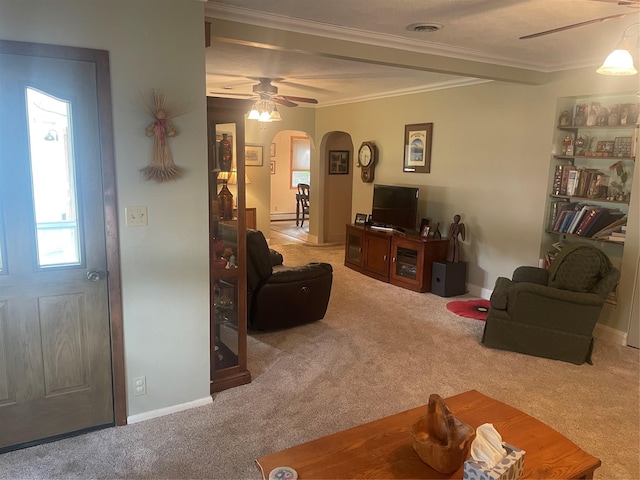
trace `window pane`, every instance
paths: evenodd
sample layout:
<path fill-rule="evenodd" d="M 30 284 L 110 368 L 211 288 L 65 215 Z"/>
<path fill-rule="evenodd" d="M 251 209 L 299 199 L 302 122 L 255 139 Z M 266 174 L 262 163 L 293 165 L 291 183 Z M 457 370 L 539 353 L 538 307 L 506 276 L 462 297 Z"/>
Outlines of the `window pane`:
<path fill-rule="evenodd" d="M 310 184 L 310 172 L 308 171 L 292 171 L 292 187 L 297 187 L 298 183 Z"/>
<path fill-rule="evenodd" d="M 34 210 L 35 214 L 38 261 L 38 266 L 45 266 L 79 264 L 81 260 L 77 212 L 77 199 L 73 153 L 71 149 L 72 137 L 70 128 L 71 112 L 69 103 L 31 88 L 26 88 L 29 125 L 29 133 Z"/>

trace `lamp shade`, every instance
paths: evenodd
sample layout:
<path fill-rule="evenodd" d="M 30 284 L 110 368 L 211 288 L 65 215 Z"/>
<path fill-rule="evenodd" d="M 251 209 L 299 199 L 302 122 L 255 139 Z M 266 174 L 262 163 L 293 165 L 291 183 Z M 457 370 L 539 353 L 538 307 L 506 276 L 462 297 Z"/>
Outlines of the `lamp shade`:
<path fill-rule="evenodd" d="M 638 44 L 637 39 L 640 38 L 640 33 L 629 34 L 629 30 L 639 27 L 640 23 L 634 23 L 626 28 L 620 41 L 613 52 L 608 55 L 602 65 L 595 72 L 605 75 L 634 75 L 638 73 L 637 69 L 634 66 L 632 52 L 638 53 Z M 634 48 L 630 46 L 630 39 L 636 39 Z"/>
<path fill-rule="evenodd" d="M 228 184 L 233 185 L 237 184 L 237 170 L 233 169 L 230 173 L 230 175 L 227 181 Z M 247 175 L 245 173 L 245 184 L 250 184 L 251 182 Z"/>
<path fill-rule="evenodd" d="M 601 67 L 596 70 L 597 73 L 607 75 L 634 75 L 638 73 L 637 69 L 634 67 L 632 55 L 627 49 L 616 49 L 610 54 L 606 58 Z"/>

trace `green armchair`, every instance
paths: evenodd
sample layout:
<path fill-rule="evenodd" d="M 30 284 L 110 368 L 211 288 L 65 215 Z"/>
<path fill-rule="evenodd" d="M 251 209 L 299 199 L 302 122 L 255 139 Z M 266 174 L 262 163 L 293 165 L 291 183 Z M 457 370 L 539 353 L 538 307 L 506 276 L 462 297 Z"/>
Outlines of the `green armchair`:
<path fill-rule="evenodd" d="M 559 253 L 550 266 L 549 270 L 533 267 L 520 267 L 515 270 L 511 280 L 501 277 L 497 279 L 490 301 L 490 306 L 481 343 L 489 347 L 560 360 L 576 364 L 590 363 L 593 344 L 592 333 L 608 294 L 618 282 L 620 274 L 607 257 L 598 247 L 582 242 L 567 244 Z"/>

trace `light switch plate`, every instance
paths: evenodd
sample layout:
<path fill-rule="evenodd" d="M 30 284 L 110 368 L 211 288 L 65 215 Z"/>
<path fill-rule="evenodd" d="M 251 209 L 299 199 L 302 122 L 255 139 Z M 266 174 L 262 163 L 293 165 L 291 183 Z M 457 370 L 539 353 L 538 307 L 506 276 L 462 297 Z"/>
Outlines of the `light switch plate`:
<path fill-rule="evenodd" d="M 129 207 L 125 207 L 126 226 L 130 227 L 137 226 L 148 226 L 147 213 L 147 206 L 131 206 Z"/>

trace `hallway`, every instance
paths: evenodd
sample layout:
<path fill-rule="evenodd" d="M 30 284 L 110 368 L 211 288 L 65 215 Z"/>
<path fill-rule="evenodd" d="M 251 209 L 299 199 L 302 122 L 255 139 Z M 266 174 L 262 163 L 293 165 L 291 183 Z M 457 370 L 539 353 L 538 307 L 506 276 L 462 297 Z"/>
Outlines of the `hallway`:
<path fill-rule="evenodd" d="M 295 220 L 286 220 L 272 221 L 270 224 L 270 235 L 269 246 L 300 243 L 306 243 L 308 240 L 309 227 L 308 218 L 303 227 L 297 226 Z"/>

